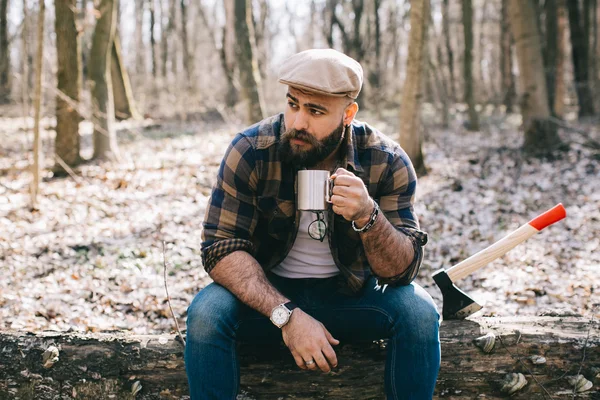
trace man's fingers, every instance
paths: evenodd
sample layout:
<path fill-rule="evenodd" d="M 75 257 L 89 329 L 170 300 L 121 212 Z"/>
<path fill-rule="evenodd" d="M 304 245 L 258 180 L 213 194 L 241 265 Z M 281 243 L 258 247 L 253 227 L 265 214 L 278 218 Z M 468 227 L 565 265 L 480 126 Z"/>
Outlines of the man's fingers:
<path fill-rule="evenodd" d="M 325 332 L 326 337 L 328 341 L 331 345 L 335 345 L 339 344 L 339 340 L 335 339 L 327 329 L 323 326 L 323 328 Z"/>
<path fill-rule="evenodd" d="M 337 186 L 349 186 L 352 184 L 354 176 L 342 175 L 332 175 L 331 178 L 334 179 L 334 188 Z"/>
<path fill-rule="evenodd" d="M 316 364 L 320 369 L 322 371 L 326 373 L 330 372 L 331 368 L 328 362 L 325 358 L 321 351 L 320 351 L 315 354 L 313 354 L 313 358 Z"/>
<path fill-rule="evenodd" d="M 307 368 L 304 360 L 300 355 L 293 351 L 292 352 L 291 351 L 292 355 L 293 356 L 295 361 L 299 368 L 306 370 Z"/>
<path fill-rule="evenodd" d="M 333 367 L 337 367 L 338 362 L 337 357 L 335 352 L 331 346 L 327 345 L 322 350 L 322 352 L 326 358 L 329 364 Z"/>
<path fill-rule="evenodd" d="M 341 175 L 345 175 L 354 176 L 354 174 L 347 170 L 343 168 L 339 168 L 335 171 L 334 175 L 340 176 Z"/>
<path fill-rule="evenodd" d="M 320 367 L 314 359 L 313 356 L 309 355 L 305 357 L 305 363 L 304 361 L 305 369 L 314 370 L 318 369 Z M 308 362 L 308 366 L 307 364 Z"/>

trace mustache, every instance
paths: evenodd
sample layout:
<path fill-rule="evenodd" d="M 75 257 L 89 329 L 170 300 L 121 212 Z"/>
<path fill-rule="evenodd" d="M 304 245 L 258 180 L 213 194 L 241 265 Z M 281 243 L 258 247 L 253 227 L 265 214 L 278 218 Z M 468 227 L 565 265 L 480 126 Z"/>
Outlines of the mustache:
<path fill-rule="evenodd" d="M 322 147 L 322 144 L 315 137 L 310 134 L 305 130 L 297 130 L 293 128 L 288 131 L 284 133 L 285 140 L 289 142 L 289 140 L 294 139 L 302 140 L 311 144 L 315 147 Z"/>

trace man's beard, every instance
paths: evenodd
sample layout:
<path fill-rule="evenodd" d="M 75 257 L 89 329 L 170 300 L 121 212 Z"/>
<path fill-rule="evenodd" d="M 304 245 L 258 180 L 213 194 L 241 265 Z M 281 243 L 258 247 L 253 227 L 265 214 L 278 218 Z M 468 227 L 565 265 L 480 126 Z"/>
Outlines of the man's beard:
<path fill-rule="evenodd" d="M 339 126 L 323 139 L 319 140 L 304 130 L 291 129 L 282 134 L 279 150 L 280 159 L 284 162 L 290 163 L 299 169 L 312 167 L 323 161 L 337 149 L 343 138 L 344 134 L 344 126 L 342 120 Z M 310 144 L 309 149 L 303 150 L 299 145 L 291 144 L 291 139 L 300 139 Z"/>

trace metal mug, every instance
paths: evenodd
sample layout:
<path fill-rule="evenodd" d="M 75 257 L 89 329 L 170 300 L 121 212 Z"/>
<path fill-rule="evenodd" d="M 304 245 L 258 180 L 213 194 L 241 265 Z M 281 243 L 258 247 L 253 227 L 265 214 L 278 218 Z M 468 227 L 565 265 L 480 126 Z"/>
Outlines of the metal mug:
<path fill-rule="evenodd" d="M 300 170 L 298 173 L 298 197 L 297 206 L 298 210 L 315 211 L 327 210 L 329 202 L 330 204 L 333 186 L 333 179 L 330 178 L 330 172 L 325 170 Z"/>

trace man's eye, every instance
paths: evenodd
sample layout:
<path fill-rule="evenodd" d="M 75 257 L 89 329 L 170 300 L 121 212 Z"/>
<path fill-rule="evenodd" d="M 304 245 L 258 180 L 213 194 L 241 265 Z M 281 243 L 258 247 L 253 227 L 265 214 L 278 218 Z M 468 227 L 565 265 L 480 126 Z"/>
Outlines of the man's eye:
<path fill-rule="evenodd" d="M 323 112 L 319 110 L 315 109 L 311 109 L 312 114 L 317 115 L 323 115 Z"/>
<path fill-rule="evenodd" d="M 292 108 L 297 108 L 297 105 L 296 104 L 292 102 L 288 102 L 289 107 Z"/>

